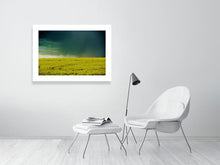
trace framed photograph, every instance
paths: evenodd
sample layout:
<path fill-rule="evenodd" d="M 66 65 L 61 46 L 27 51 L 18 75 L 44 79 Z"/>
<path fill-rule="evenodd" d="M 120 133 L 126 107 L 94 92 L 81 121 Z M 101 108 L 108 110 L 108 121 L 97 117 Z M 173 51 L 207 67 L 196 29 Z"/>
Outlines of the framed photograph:
<path fill-rule="evenodd" d="M 111 81 L 111 25 L 33 25 L 33 81 Z"/>

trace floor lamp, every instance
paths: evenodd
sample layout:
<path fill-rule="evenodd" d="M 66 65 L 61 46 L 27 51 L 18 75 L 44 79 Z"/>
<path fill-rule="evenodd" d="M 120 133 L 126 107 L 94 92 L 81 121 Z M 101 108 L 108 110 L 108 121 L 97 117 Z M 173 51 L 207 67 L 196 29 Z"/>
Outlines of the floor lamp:
<path fill-rule="evenodd" d="M 128 106 L 130 91 L 131 83 L 132 81 L 132 85 L 137 85 L 141 82 L 140 81 L 134 73 L 132 73 L 129 78 L 129 82 L 128 93 L 127 98 L 126 109 L 125 116 L 129 115 L 128 114 Z M 122 141 L 124 141 L 125 135 L 125 131 L 127 135 L 128 130 L 126 126 L 125 125 L 124 123 L 123 130 Z M 134 139 L 135 143 L 137 143 L 136 139 L 132 130 L 132 129 L 130 130 Z M 127 138 L 127 145 L 128 143 L 128 136 Z"/>

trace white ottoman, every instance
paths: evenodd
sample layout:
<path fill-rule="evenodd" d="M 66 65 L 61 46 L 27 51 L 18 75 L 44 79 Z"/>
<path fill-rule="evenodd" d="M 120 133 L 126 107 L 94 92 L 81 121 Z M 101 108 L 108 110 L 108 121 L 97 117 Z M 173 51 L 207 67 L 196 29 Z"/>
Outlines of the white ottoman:
<path fill-rule="evenodd" d="M 79 134 L 88 134 L 88 138 L 87 141 L 83 154 L 83 159 L 85 155 L 85 154 L 90 138 L 91 135 L 103 134 L 105 137 L 108 147 L 109 151 L 110 149 L 109 143 L 107 138 L 107 134 L 115 134 L 120 143 L 123 148 L 125 152 L 125 155 L 127 155 L 127 154 L 126 150 L 121 141 L 117 133 L 121 132 L 122 128 L 117 125 L 113 123 L 107 123 L 100 126 L 88 125 L 82 124 L 78 124 L 73 126 L 73 131 L 77 133 L 77 134 L 68 150 L 68 152 L 69 154 L 74 143 L 78 137 Z"/>

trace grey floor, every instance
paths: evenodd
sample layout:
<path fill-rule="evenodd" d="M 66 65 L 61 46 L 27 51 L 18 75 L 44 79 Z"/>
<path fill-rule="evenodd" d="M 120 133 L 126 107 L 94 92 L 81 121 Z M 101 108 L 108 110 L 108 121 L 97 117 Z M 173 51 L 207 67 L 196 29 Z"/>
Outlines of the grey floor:
<path fill-rule="evenodd" d="M 57 139 L 53 140 L 49 139 L 22 139 L 0 139 L 0 165 L 89 165 L 121 165 L 125 164 L 130 165 L 198 165 L 220 165 L 220 140 L 207 139 L 199 140 L 189 140 L 192 148 L 192 153 L 189 153 L 185 142 L 183 139 L 165 140 L 161 140 L 161 146 L 159 147 L 156 140 L 152 139 L 146 141 L 142 149 L 142 153 L 139 157 L 138 152 L 138 148 L 141 142 L 139 139 L 137 146 L 131 139 L 129 145 L 125 145 L 128 153 L 126 157 L 122 149 L 120 151 L 119 143 L 114 135 L 108 136 L 111 149 L 108 152 L 108 150 L 104 136 L 92 136 L 84 160 L 82 156 L 86 141 L 86 137 L 79 137 L 74 145 L 70 154 L 67 151 L 72 141 L 71 139 Z"/>

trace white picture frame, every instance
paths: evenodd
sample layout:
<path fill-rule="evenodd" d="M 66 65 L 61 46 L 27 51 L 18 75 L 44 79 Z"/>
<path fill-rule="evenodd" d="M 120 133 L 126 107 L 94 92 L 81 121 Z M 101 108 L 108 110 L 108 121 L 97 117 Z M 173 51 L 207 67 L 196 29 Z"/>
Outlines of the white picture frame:
<path fill-rule="evenodd" d="M 111 81 L 111 25 L 33 25 L 33 81 L 36 82 L 43 82 L 41 81 L 52 82 L 73 81 L 91 81 L 91 82 L 95 81 L 99 81 L 103 82 L 107 81 Z M 39 31 L 105 31 L 105 75 L 39 75 Z"/>

